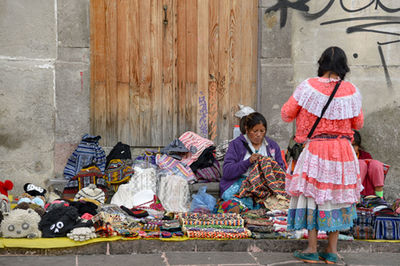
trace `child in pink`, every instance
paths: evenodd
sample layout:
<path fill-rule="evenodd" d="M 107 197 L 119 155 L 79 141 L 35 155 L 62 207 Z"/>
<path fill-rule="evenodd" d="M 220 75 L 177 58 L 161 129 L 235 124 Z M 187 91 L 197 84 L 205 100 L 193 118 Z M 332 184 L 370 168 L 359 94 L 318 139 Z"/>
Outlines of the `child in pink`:
<path fill-rule="evenodd" d="M 383 163 L 377 160 L 372 159 L 372 156 L 368 152 L 361 150 L 361 136 L 359 132 L 355 130 L 354 133 L 354 137 L 353 146 L 359 160 L 360 171 L 360 175 L 362 183 L 364 190 L 360 193 L 365 196 L 372 195 L 376 195 L 383 198 L 384 174 L 384 168 Z"/>

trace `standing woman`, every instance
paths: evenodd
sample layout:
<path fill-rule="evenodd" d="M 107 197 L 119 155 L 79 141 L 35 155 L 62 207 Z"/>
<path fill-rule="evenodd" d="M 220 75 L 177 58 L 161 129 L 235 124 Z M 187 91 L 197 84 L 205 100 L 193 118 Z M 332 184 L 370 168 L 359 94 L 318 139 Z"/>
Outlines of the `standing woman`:
<path fill-rule="evenodd" d="M 295 141 L 306 144 L 299 158 L 292 175 L 288 175 L 286 181 L 286 192 L 291 196 L 291 200 L 288 214 L 288 228 L 297 230 L 306 228 L 308 232 L 308 246 L 305 251 L 293 253 L 295 257 L 306 262 L 317 263 L 320 259 L 328 263 L 336 263 L 338 259 L 337 246 L 339 231 L 353 226 L 353 220 L 356 216 L 355 204 L 359 199 L 362 188 L 358 160 L 352 147 L 353 129 L 360 129 L 363 125 L 363 117 L 361 95 L 358 89 L 352 83 L 343 80 L 349 69 L 345 53 L 340 47 L 330 47 L 324 51 L 319 60 L 318 77 L 310 78 L 302 82 L 295 90 L 293 94 L 280 110 L 283 121 L 290 122 L 296 119 L 296 128 Z M 326 103 L 334 88 L 339 81 L 341 82 L 334 97 L 310 139 L 307 136 Z M 328 232 L 328 248 L 323 252 L 317 253 L 317 236 L 318 230 Z"/>

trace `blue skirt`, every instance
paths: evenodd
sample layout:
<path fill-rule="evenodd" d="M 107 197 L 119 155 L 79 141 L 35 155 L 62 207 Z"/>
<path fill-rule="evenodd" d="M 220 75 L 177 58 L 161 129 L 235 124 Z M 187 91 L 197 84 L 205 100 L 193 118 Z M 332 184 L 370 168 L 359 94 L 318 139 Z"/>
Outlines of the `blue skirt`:
<path fill-rule="evenodd" d="M 305 229 L 310 230 L 314 229 L 322 231 L 331 232 L 348 229 L 353 226 L 353 220 L 357 218 L 355 204 L 334 204 L 329 202 L 319 205 L 316 204 L 313 198 L 307 197 L 301 195 L 298 197 L 292 195 L 290 205 L 288 212 L 288 230 L 296 230 Z"/>

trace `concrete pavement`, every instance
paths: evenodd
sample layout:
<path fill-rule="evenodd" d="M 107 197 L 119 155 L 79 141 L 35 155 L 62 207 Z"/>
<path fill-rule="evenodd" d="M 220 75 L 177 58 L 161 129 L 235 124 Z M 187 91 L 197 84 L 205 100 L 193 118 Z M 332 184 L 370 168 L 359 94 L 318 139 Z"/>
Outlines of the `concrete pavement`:
<path fill-rule="evenodd" d="M 306 264 L 296 260 L 291 253 L 267 252 L 163 252 L 156 254 L 140 254 L 118 255 L 75 255 L 53 256 L 0 256 L 0 265 L 9 266 L 24 266 L 28 265 L 43 266 L 51 265 L 64 266 L 73 266 L 116 265 L 114 266 L 135 265 L 147 266 L 156 265 L 199 265 L 242 266 L 263 265 L 279 266 L 282 265 L 306 265 Z M 399 265 L 400 257 L 400 253 L 341 253 L 342 258 L 338 265 L 388 265 L 392 266 Z"/>

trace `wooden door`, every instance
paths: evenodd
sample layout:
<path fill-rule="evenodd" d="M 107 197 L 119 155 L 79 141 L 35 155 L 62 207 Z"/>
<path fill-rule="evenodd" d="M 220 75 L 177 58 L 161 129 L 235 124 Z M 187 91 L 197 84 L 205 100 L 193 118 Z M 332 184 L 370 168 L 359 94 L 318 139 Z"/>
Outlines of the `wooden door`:
<path fill-rule="evenodd" d="M 238 121 L 233 117 L 239 103 L 256 107 L 257 55 L 257 26 L 258 21 L 257 0 L 92 0 L 90 5 L 91 33 L 91 123 L 92 133 L 102 136 L 102 146 L 112 146 L 119 141 L 138 147 L 164 146 L 188 130 L 193 131 L 218 143 L 222 140 L 232 137 L 232 127 Z"/>

